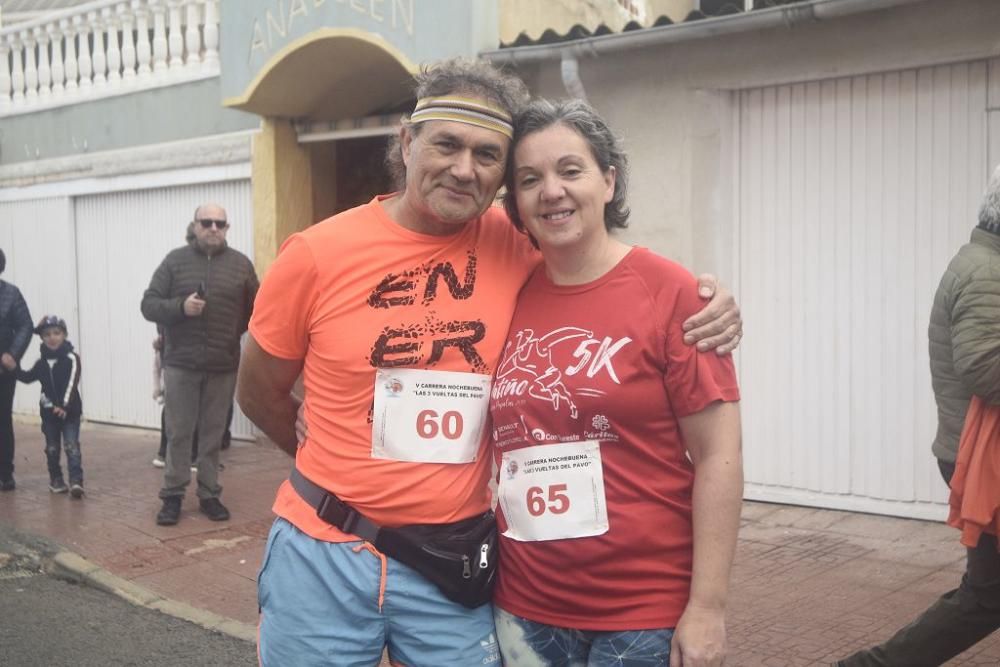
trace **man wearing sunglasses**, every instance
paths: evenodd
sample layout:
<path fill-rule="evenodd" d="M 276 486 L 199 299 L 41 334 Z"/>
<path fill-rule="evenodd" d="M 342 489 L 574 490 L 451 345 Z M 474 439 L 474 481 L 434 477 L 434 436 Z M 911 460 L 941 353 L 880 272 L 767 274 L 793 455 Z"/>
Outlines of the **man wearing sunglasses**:
<path fill-rule="evenodd" d="M 196 209 L 193 224 L 194 239 L 185 246 L 172 250 L 158 266 L 142 299 L 141 310 L 146 319 L 160 325 L 164 334 L 162 353 L 167 451 L 163 485 L 159 493 L 163 505 L 156 517 L 158 525 L 174 525 L 179 521 L 184 494 L 191 477 L 192 440 L 196 429 L 199 435 L 197 466 L 197 493 L 200 511 L 214 521 L 228 520 L 230 514 L 219 498 L 222 488 L 218 481 L 219 452 L 233 398 L 240 353 L 240 336 L 246 331 L 259 283 L 250 259 L 227 245 L 226 236 L 229 226 L 225 209 L 216 204 L 203 204 Z"/>

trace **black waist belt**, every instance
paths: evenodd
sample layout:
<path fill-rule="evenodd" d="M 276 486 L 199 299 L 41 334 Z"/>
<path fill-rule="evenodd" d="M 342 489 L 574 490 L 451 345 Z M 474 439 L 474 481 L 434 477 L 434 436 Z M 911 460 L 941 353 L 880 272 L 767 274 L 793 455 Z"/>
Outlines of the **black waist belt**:
<path fill-rule="evenodd" d="M 293 468 L 290 477 L 291 485 L 302 499 L 316 510 L 317 515 L 326 522 L 336 527 L 345 533 L 355 535 L 366 541 L 374 543 L 378 536 L 381 527 L 338 498 L 335 494 L 329 492 L 305 477 L 297 468 Z"/>

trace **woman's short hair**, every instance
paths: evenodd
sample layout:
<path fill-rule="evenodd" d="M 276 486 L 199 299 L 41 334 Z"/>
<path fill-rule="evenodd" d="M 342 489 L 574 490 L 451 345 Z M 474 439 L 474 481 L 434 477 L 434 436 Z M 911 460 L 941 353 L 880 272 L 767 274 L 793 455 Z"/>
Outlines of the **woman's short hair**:
<path fill-rule="evenodd" d="M 627 227 L 630 211 L 626 203 L 628 161 L 620 142 L 600 115 L 588 103 L 575 99 L 556 101 L 538 99 L 531 102 L 521 110 L 515 118 L 513 139 L 505 177 L 506 192 L 503 199 L 504 206 L 515 227 L 521 231 L 527 232 L 517 210 L 514 174 L 516 148 L 525 137 L 554 125 L 561 124 L 577 132 L 587 143 L 595 160 L 602 172 L 606 173 L 612 166 L 615 170 L 615 182 L 612 200 L 605 204 L 604 213 L 605 227 L 609 230 Z"/>

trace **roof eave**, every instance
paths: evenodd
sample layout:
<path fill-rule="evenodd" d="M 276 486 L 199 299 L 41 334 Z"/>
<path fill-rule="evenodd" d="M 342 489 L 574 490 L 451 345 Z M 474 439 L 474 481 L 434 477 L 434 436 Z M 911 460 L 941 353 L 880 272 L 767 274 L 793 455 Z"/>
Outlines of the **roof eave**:
<path fill-rule="evenodd" d="M 644 48 L 650 46 L 709 38 L 730 34 L 780 27 L 788 27 L 890 8 L 927 0 L 812 0 L 805 2 L 682 23 L 653 27 L 621 33 L 589 37 L 552 44 L 502 48 L 481 52 L 481 56 L 499 64 L 509 64 L 558 59 L 568 56 L 590 55 Z"/>

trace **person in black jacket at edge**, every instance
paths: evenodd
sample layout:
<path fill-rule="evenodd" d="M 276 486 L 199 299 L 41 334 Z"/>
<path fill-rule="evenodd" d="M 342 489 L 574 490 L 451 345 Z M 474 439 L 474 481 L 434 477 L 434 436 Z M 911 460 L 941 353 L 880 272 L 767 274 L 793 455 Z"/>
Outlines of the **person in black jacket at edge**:
<path fill-rule="evenodd" d="M 15 285 L 0 279 L 0 491 L 12 491 L 17 487 L 13 476 L 15 442 L 12 419 L 13 400 L 16 384 L 16 368 L 30 341 L 33 327 L 31 316 L 26 303 L 19 289 Z M 6 264 L 5 254 L 0 249 L 0 275 L 4 271 Z"/>

